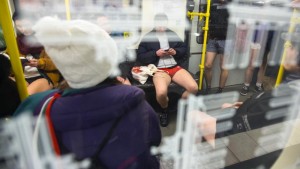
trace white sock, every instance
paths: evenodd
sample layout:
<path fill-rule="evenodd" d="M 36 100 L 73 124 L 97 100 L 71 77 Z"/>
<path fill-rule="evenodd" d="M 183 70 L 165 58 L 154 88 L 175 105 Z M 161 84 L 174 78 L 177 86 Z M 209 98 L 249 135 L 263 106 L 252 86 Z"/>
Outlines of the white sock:
<path fill-rule="evenodd" d="M 262 85 L 262 83 L 256 83 L 257 88 L 258 87 L 261 87 Z"/>
<path fill-rule="evenodd" d="M 250 85 L 250 83 L 244 83 L 245 86 L 249 87 Z"/>

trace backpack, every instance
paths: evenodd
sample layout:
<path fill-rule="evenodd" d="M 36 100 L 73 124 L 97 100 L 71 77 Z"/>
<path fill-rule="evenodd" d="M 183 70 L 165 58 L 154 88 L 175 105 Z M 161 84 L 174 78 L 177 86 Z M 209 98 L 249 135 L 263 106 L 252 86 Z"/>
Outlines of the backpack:
<path fill-rule="evenodd" d="M 271 125 L 285 121 L 286 116 L 284 116 L 288 113 L 282 115 L 281 111 L 279 114 L 274 114 L 277 112 L 271 110 L 276 110 L 278 109 L 283 110 L 288 109 L 289 105 L 278 105 L 278 107 L 274 107 L 270 106 L 270 101 L 276 97 L 272 95 L 272 91 L 265 91 L 265 92 L 254 94 L 248 99 L 237 109 L 236 113 L 232 118 L 233 125 L 232 130 L 227 133 L 229 135 L 247 131 Z"/>

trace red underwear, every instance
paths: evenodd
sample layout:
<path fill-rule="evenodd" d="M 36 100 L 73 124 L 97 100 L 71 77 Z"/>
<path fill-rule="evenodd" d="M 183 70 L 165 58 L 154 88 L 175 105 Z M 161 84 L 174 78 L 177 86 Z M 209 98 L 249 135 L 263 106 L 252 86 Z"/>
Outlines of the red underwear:
<path fill-rule="evenodd" d="M 167 73 L 172 77 L 177 73 L 175 72 L 177 72 L 182 69 L 180 66 L 174 66 L 176 67 L 164 68 L 159 68 L 157 69 L 162 70 Z"/>

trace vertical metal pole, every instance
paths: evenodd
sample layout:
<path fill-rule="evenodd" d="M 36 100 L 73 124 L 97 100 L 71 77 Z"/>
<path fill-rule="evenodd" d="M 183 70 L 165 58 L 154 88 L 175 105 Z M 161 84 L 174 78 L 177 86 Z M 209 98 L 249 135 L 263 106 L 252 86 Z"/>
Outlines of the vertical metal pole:
<path fill-rule="evenodd" d="M 23 70 L 19 57 L 19 52 L 15 36 L 15 34 L 13 26 L 10 12 L 9 7 L 8 0 L 0 0 L 0 22 L 2 26 L 5 41 L 7 45 L 7 50 L 10 56 L 10 59 L 13 71 L 15 73 L 16 83 L 17 81 L 17 86 L 21 100 L 24 100 L 28 95 L 27 89 L 23 72 Z"/>
<path fill-rule="evenodd" d="M 70 0 L 65 0 L 66 16 L 66 19 L 69 20 L 71 20 L 70 5 Z"/>
<path fill-rule="evenodd" d="M 200 71 L 199 84 L 199 90 L 203 89 L 202 88 L 203 79 L 204 75 L 205 63 L 206 50 L 207 40 L 209 25 L 210 9 L 211 1 L 209 0 L 207 0 L 207 10 L 205 16 L 205 27 L 203 28 L 204 32 L 204 38 L 202 47 L 202 51 L 201 62 L 199 66 Z"/>

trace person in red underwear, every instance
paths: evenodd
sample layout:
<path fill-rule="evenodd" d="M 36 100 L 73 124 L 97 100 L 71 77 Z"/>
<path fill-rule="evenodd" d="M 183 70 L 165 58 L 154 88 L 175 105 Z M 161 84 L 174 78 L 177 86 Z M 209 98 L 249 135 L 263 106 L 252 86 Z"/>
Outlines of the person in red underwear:
<path fill-rule="evenodd" d="M 155 87 L 156 93 L 156 100 L 160 105 L 163 111 L 160 119 L 161 126 L 166 127 L 168 124 L 168 102 L 169 100 L 167 95 L 168 89 L 169 84 L 173 81 L 187 90 L 182 94 L 182 98 L 186 98 L 190 92 L 191 93 L 196 94 L 198 90 L 197 84 L 193 78 L 190 73 L 181 66 L 187 58 L 187 48 L 185 43 L 171 30 L 167 29 L 168 19 L 167 14 L 157 13 L 154 18 L 154 29 L 150 32 L 144 36 L 137 50 L 137 61 L 143 65 L 154 64 L 158 69 L 163 71 L 158 71 L 154 74 L 153 78 L 153 82 Z"/>

